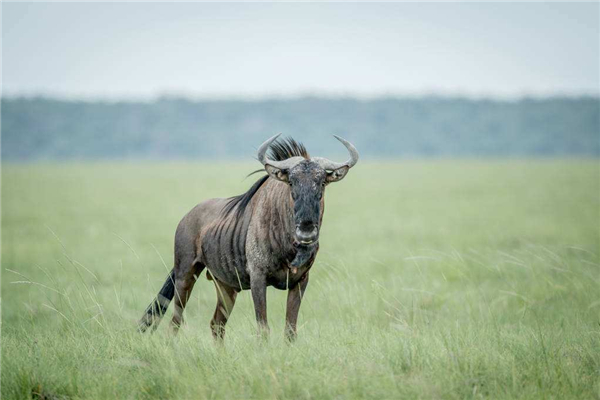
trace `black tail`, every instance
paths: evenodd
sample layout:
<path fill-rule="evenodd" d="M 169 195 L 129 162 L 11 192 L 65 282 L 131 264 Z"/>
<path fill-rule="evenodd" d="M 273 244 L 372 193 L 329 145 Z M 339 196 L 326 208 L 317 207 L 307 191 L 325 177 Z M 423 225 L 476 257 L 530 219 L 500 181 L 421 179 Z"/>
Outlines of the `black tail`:
<path fill-rule="evenodd" d="M 171 301 L 173 298 L 175 293 L 174 270 L 171 271 L 165 282 L 156 297 L 148 307 L 145 312 L 139 323 L 138 330 L 143 333 L 151 326 L 155 324 L 154 328 L 155 330 L 167 309 Z"/>

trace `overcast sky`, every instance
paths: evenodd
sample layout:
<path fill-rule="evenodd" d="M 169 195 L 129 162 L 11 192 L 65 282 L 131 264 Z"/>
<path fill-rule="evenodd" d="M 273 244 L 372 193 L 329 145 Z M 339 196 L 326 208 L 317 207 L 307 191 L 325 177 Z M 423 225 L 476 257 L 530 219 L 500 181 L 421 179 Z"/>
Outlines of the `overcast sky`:
<path fill-rule="evenodd" d="M 196 97 L 267 96 L 292 96 L 309 93 L 360 96 L 429 94 L 518 97 L 524 95 L 573 94 L 599 94 L 599 3 L 564 4 L 550 3 L 505 4 L 481 3 L 304 3 L 256 3 L 250 4 L 218 3 L 126 3 L 122 4 L 48 3 L 3 3 L 2 8 L 2 67 L 4 95 L 26 95 L 39 94 L 92 98 L 150 98 L 163 94 L 182 94 Z"/>

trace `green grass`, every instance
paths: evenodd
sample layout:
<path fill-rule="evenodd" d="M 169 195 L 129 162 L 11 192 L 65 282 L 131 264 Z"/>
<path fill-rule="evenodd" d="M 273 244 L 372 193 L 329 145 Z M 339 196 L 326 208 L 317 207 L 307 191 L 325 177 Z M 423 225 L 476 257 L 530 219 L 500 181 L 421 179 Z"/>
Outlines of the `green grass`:
<path fill-rule="evenodd" d="M 1 389 L 3 398 L 167 399 L 298 398 L 304 399 L 381 398 L 494 398 L 585 399 L 600 398 L 600 174 L 598 160 L 512 161 L 444 161 L 359 164 L 343 182 L 328 187 L 319 254 L 300 314 L 298 342 L 289 346 L 283 339 L 285 292 L 269 289 L 270 342 L 258 341 L 250 292 L 240 293 L 223 346 L 214 345 L 209 328 L 216 297 L 213 283 L 203 278 L 196 285 L 186 312 L 186 325 L 175 339 L 169 335 L 167 318 L 154 336 L 135 334 L 136 322 L 162 284 L 171 265 L 174 230 L 181 216 L 202 199 L 240 194 L 256 178 L 242 179 L 256 165 L 140 164 L 4 165 L 2 171 L 2 352 Z"/>

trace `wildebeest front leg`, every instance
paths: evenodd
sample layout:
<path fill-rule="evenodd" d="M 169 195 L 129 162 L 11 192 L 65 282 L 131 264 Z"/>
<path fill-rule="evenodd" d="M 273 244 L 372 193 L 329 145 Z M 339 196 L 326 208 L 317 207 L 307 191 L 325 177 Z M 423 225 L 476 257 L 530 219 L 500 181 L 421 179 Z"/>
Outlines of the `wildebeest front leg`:
<path fill-rule="evenodd" d="M 256 277 L 251 277 L 251 290 L 259 332 L 260 335 L 264 337 L 268 336 L 269 332 L 267 317 L 266 287 L 266 280 L 264 276 L 260 276 Z"/>
<path fill-rule="evenodd" d="M 226 285 L 213 278 L 217 293 L 217 305 L 212 319 L 210 323 L 213 336 L 216 339 L 223 339 L 225 332 L 225 326 L 234 306 L 237 294 L 237 293 L 233 288 Z"/>
<path fill-rule="evenodd" d="M 302 299 L 308 284 L 309 277 L 309 273 L 307 272 L 299 283 L 295 287 L 288 290 L 286 317 L 286 326 L 285 330 L 286 338 L 290 341 L 296 340 L 297 333 L 296 328 L 298 315 Z"/>

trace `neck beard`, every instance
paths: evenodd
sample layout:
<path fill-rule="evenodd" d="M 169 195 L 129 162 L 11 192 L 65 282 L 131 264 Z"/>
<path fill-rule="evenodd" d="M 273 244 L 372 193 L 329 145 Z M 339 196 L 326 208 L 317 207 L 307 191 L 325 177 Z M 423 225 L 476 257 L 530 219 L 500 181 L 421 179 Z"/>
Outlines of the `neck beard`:
<path fill-rule="evenodd" d="M 309 245 L 297 245 L 296 248 L 297 252 L 294 258 L 290 264 L 290 268 L 296 268 L 300 267 L 304 265 L 312 258 L 313 258 L 318 248 L 318 241 Z"/>

